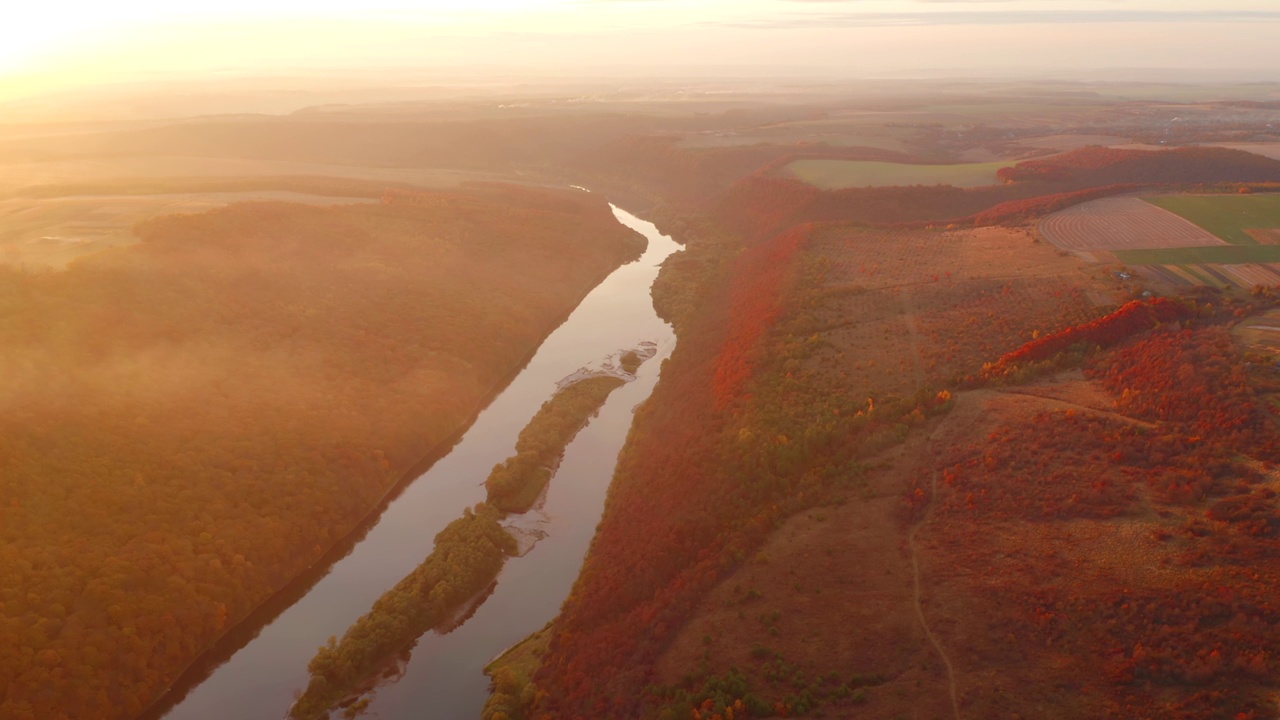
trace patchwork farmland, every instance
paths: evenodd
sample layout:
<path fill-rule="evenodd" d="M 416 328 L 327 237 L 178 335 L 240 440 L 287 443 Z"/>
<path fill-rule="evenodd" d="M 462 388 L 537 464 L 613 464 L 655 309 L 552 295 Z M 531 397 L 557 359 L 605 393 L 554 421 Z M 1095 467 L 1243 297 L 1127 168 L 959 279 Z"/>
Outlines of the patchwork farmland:
<path fill-rule="evenodd" d="M 1258 231 L 1263 231 L 1262 237 L 1266 237 L 1266 231 L 1280 228 L 1280 194 L 1252 194 L 1248 195 L 1181 195 L 1151 197 L 1147 201 L 1178 215 L 1212 233 L 1226 242 L 1243 245 L 1252 245 L 1263 241 L 1259 239 Z"/>
<path fill-rule="evenodd" d="M 1135 269 L 1141 276 L 1162 286 L 1179 287 L 1199 285 L 1247 288 L 1280 284 L 1280 245 L 1275 244 L 1276 233 L 1271 216 L 1280 205 L 1280 195 L 1244 196 L 1224 195 L 1216 196 L 1176 196 L 1107 198 L 1077 205 L 1044 218 L 1038 227 L 1043 237 L 1056 246 L 1096 261 L 1113 259 Z"/>
<path fill-rule="evenodd" d="M 1182 287 L 1198 285 L 1231 286 L 1250 288 L 1258 285 L 1267 286 L 1280 285 L 1280 263 L 1250 263 L 1246 264 L 1155 264 L 1136 266 L 1143 276 L 1174 287 Z"/>

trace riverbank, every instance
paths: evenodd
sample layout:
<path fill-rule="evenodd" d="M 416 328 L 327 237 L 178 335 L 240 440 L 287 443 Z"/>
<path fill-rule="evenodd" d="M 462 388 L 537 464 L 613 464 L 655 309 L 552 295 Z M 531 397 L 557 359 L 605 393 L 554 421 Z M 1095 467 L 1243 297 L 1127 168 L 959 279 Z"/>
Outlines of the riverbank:
<path fill-rule="evenodd" d="M 484 668 L 485 674 L 491 678 L 492 691 L 481 714 L 481 720 L 525 720 L 527 708 L 532 706 L 537 687 L 533 685 L 533 676 L 547 651 L 552 633 L 553 622 L 546 626 L 504 652 Z"/>
<path fill-rule="evenodd" d="M 441 623 L 496 579 L 507 558 L 517 553 L 517 541 L 499 524 L 503 514 L 492 505 L 481 503 L 437 534 L 433 551 L 423 563 L 377 601 L 371 611 L 360 618 L 338 642 L 332 636 L 307 665 L 311 678 L 306 690 L 288 712 L 296 720 L 311 720 L 327 716 L 329 710 L 366 682 L 372 673 L 424 632 Z"/>
<path fill-rule="evenodd" d="M 3 399 L 4 469 L 0 479 L 13 545 L 40 563 L 0 563 L 18 586 L 43 588 L 39 600 L 8 607 L 0 622 L 0 716 L 138 717 L 198 657 L 349 534 L 414 464 L 467 421 L 479 401 L 543 339 L 542 331 L 587 293 L 599 277 L 639 254 L 644 241 L 617 223 L 604 201 L 576 192 L 487 187 L 463 192 L 418 194 L 374 204 L 313 207 L 275 203 L 235 205 L 200 215 L 163 217 L 139 227 L 140 244 L 80 259 L 64 272 L 32 275 L 0 271 L 6 321 L 0 327 L 0 364 L 19 390 Z M 149 571 L 159 563 L 173 569 L 162 578 Z M 105 647 L 117 648 L 108 664 L 99 657 Z M 58 657 L 57 672 L 36 657 Z"/>
<path fill-rule="evenodd" d="M 646 224 L 618 210 L 619 220 L 649 237 L 649 247 L 641 261 L 623 266 L 588 295 L 568 320 L 546 339 L 526 368 L 480 415 L 461 441 L 423 476 L 408 484 L 349 555 L 337 561 L 307 594 L 275 618 L 163 716 L 174 720 L 232 714 L 254 717 L 270 707 L 283 714 L 294 696 L 307 682 L 306 665 L 327 636 L 340 635 L 374 604 L 381 592 L 406 575 L 431 552 L 431 534 L 444 527 L 463 508 L 484 500 L 483 480 L 497 460 L 510 456 L 520 429 L 561 382 L 587 359 L 614 355 L 621 348 L 641 346 L 656 360 L 639 368 L 633 381 L 613 392 L 600 413 L 570 444 L 546 496 L 515 523 L 532 550 L 507 562 L 492 594 L 465 624 L 447 633 L 427 632 L 397 664 L 404 674 L 402 682 L 378 686 L 368 709 L 385 718 L 410 717 L 428 705 L 446 714 L 479 714 L 488 684 L 480 670 L 499 650 L 546 623 L 564 600 L 602 508 L 606 477 L 632 421 L 632 409 L 648 395 L 673 344 L 669 327 L 654 315 L 649 292 L 658 263 L 677 247 Z"/>
<path fill-rule="evenodd" d="M 253 640 L 283 613 L 308 594 L 340 561 L 349 556 L 379 522 L 388 507 L 402 495 L 411 483 L 428 472 L 437 462 L 448 456 L 472 428 L 479 417 L 525 370 L 537 355 L 540 344 L 528 351 L 518 364 L 473 405 L 465 422 L 433 446 L 398 478 L 349 532 L 330 546 L 318 560 L 256 606 L 203 649 L 200 654 L 181 670 L 176 678 L 161 695 L 137 716 L 137 720 L 158 720 L 165 717 L 219 668 Z M 545 325 L 540 336 L 544 340 L 571 317 L 584 298 L 618 269 L 610 266 L 598 274 L 582 291 L 575 305 Z"/>
<path fill-rule="evenodd" d="M 528 511 L 546 487 L 566 446 L 581 428 L 600 408 L 613 390 L 623 385 L 625 381 L 615 377 L 590 377 L 561 388 L 542 407 L 517 438 L 516 453 L 494 468 L 485 481 L 488 501 L 504 513 L 520 514 Z"/>
<path fill-rule="evenodd" d="M 665 267 L 655 288 L 655 304 L 670 309 L 680 343 L 649 402 L 639 412 L 610 487 L 608 506 L 574 589 L 552 629 L 553 637 L 535 677 L 534 706 L 520 710 L 532 717 L 583 717 L 602 713 L 615 717 L 688 716 L 694 708 L 681 706 L 714 679 L 704 670 L 718 662 L 713 653 L 730 653 L 708 633 L 694 661 L 680 667 L 692 687 L 662 688 L 655 684 L 659 661 L 712 587 L 754 554 L 780 520 L 846 491 L 864 475 L 863 459 L 894 443 L 931 415 L 946 411 L 948 396 L 918 387 L 899 397 L 876 386 L 850 386 L 837 379 L 846 366 L 823 339 L 849 312 L 821 315 L 827 299 L 812 290 L 823 285 L 827 264 L 812 248 L 825 239 L 818 226 L 801 226 L 757 242 L 709 232 L 704 243 L 691 240 L 687 254 Z M 745 605 L 759 599 L 743 588 L 736 601 Z M 723 713 L 742 697 L 730 697 L 714 711 Z M 909 347 L 894 359 L 910 361 Z M 785 576 L 799 593 L 798 577 Z M 915 330 L 902 335 L 916 341 Z"/>
<path fill-rule="evenodd" d="M 627 382 L 619 377 L 590 377 L 558 387 L 519 434 L 515 454 L 494 468 L 485 482 L 488 500 L 471 508 L 437 535 L 432 552 L 423 563 L 386 593 L 335 643 L 333 636 L 307 665 L 311 677 L 306 690 L 289 711 L 294 720 L 316 720 L 340 704 L 369 703 L 358 696 L 377 688 L 375 674 L 429 629 L 451 631 L 464 623 L 485 600 L 473 601 L 483 588 L 493 586 L 507 558 L 522 554 L 517 540 L 500 522 L 527 512 L 546 489 L 569 442 L 598 411 L 612 392 Z M 619 352 L 623 370 L 632 376 L 644 360 L 637 351 Z M 458 622 L 458 611 L 471 603 L 470 611 Z"/>

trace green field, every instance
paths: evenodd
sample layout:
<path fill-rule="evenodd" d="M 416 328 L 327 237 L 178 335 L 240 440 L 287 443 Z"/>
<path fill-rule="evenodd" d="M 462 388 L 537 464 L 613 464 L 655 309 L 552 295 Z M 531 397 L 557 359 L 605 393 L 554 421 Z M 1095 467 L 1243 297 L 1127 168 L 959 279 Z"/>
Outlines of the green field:
<path fill-rule="evenodd" d="M 961 187 L 976 187 L 997 183 L 996 171 L 1011 164 L 1003 162 L 933 165 L 830 159 L 802 159 L 791 162 L 786 168 L 798 179 L 824 190 L 831 190 L 854 187 L 946 184 Z"/>
<path fill-rule="evenodd" d="M 1259 194 L 1255 195 L 1171 195 L 1144 198 L 1147 202 L 1174 213 L 1201 227 L 1227 242 L 1239 245 L 1256 245 L 1258 241 L 1245 232 L 1249 229 L 1280 228 L 1280 194 Z"/>
<path fill-rule="evenodd" d="M 1254 245 L 1236 245 L 1175 248 L 1125 250 L 1112 251 L 1121 262 L 1132 265 L 1170 265 L 1280 263 L 1280 245 Z"/>

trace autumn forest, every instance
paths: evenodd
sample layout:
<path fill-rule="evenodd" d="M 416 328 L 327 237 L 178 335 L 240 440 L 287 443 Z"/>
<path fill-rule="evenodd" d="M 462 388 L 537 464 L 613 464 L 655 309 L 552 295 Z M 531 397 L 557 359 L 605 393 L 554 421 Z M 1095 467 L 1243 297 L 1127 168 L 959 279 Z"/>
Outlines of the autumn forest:
<path fill-rule="evenodd" d="M 1280 418 L 1280 91 L 1274 86 L 993 81 L 688 85 L 646 80 L 620 89 L 551 80 L 400 101 L 315 104 L 289 111 L 71 124 L 0 124 L 0 692 L 0 720 L 481 717 L 485 720 L 831 718 L 1280 719 Z"/>

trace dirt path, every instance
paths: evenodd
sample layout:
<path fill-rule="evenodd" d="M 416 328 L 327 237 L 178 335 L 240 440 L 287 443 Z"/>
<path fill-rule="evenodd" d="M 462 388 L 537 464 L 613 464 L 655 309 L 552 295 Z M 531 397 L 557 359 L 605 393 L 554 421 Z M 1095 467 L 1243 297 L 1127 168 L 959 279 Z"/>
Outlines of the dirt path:
<path fill-rule="evenodd" d="M 913 525 L 907 536 L 910 553 L 914 583 L 913 604 L 921 626 L 927 638 L 944 664 L 946 671 L 950 698 L 955 720 L 961 720 L 954 669 L 950 660 L 942 646 L 928 624 L 923 610 L 918 548 L 916 542 L 916 534 L 928 521 L 933 511 L 938 472 L 934 470 L 931 476 L 929 503 L 919 521 Z M 930 447 L 928 452 L 932 454 L 934 449 Z"/>
<path fill-rule="evenodd" d="M 1076 410 L 1146 428 L 1152 428 L 1156 427 L 1155 423 L 1145 421 L 1115 412 L 1070 401 L 1062 398 L 1030 392 L 1021 391 L 1009 389 L 1005 389 L 1000 392 L 1004 395 L 1039 399 L 1045 405 L 1052 409 Z"/>
<path fill-rule="evenodd" d="M 990 401 L 1019 402 L 1030 402 L 1043 409 L 1075 410 L 1139 426 L 1154 427 L 1151 424 L 1104 409 L 1081 404 L 1049 394 L 1006 389 L 994 390 L 971 390 L 957 397 L 957 405 L 941 425 L 937 427 L 926 441 L 921 456 L 936 459 L 949 438 L 960 437 L 983 418 L 985 405 Z M 931 470 L 928 502 L 919 518 L 908 530 L 907 537 L 913 581 L 913 604 L 920 626 L 929 642 L 945 667 L 950 698 L 955 720 L 960 720 L 959 697 L 954 668 L 940 640 L 930 627 L 924 610 L 919 547 L 916 539 L 919 532 L 930 520 L 936 505 L 938 471 L 935 464 Z M 909 298 L 904 298 L 904 306 L 908 313 L 907 324 L 910 332 L 914 325 Z"/>
<path fill-rule="evenodd" d="M 916 543 L 916 534 L 931 516 L 936 495 L 937 469 L 931 473 L 931 485 L 929 493 L 929 503 L 919 521 L 912 526 L 907 538 L 910 551 L 913 579 L 913 604 L 922 629 L 946 668 L 949 692 L 955 720 L 960 720 L 958 698 L 953 667 L 941 644 L 928 625 L 923 609 L 918 549 Z M 911 288 L 903 288 L 901 296 L 905 322 L 911 348 L 913 374 L 917 389 L 925 385 L 925 374 L 922 365 L 921 344 Z M 937 450 L 931 441 L 926 447 L 926 456 L 934 456 Z"/>

